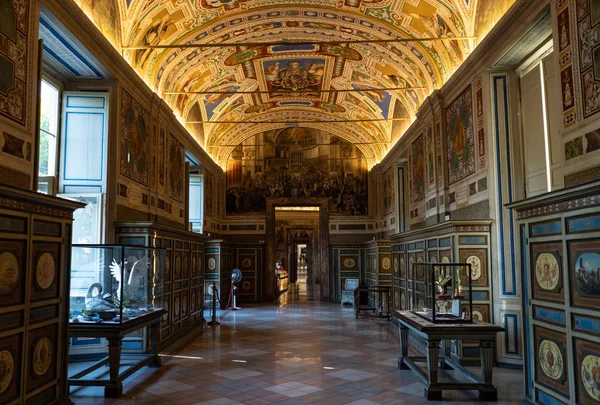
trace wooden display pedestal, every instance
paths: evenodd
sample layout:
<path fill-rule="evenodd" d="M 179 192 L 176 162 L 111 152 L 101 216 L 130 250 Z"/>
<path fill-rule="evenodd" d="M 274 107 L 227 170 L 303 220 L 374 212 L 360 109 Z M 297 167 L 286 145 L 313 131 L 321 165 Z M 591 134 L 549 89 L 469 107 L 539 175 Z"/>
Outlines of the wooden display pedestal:
<path fill-rule="evenodd" d="M 100 360 L 89 367 L 69 377 L 68 382 L 69 386 L 105 386 L 105 398 L 116 398 L 122 395 L 123 381 L 137 371 L 146 365 L 160 367 L 161 360 L 158 354 L 159 332 L 160 320 L 165 311 L 158 310 L 135 319 L 119 324 L 100 323 L 96 324 L 70 323 L 69 328 L 69 337 L 95 337 L 106 338 L 108 342 L 108 356 Z M 150 353 L 128 354 L 121 354 L 122 341 L 125 336 L 144 327 L 150 327 Z M 109 379 L 83 378 L 107 364 L 109 368 Z M 126 370 L 120 371 L 122 366 L 127 366 Z"/>

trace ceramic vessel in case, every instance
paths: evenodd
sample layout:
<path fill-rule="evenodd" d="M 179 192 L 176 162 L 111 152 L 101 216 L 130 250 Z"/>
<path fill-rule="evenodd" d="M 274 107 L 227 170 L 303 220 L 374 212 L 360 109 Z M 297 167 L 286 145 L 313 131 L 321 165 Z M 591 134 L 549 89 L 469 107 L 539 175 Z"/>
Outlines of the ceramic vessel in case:
<path fill-rule="evenodd" d="M 414 268 L 412 272 L 412 286 L 413 290 L 411 306 L 412 312 L 434 323 L 469 323 L 473 321 L 473 310 L 471 289 L 473 269 L 471 263 L 413 263 Z"/>

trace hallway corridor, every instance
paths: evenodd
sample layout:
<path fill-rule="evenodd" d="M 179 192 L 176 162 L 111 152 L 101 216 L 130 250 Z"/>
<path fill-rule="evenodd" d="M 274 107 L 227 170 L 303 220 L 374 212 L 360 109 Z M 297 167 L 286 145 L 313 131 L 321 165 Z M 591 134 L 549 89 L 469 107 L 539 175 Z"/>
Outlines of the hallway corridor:
<path fill-rule="evenodd" d="M 411 371 L 397 370 L 398 344 L 388 322 L 369 319 L 355 319 L 353 310 L 339 305 L 305 301 L 290 293 L 281 295 L 278 305 L 246 307 L 239 311 L 226 313 L 217 328 L 207 327 L 203 336 L 197 338 L 176 354 L 163 356 L 163 366 L 159 369 L 145 368 L 126 383 L 124 396 L 118 400 L 101 398 L 102 390 L 93 388 L 72 389 L 71 398 L 75 404 L 199 404 L 222 405 L 251 404 L 282 404 L 291 405 L 314 404 L 353 404 L 357 405 L 444 403 L 425 401 L 422 386 Z M 499 401 L 494 404 L 518 404 L 523 397 L 523 377 L 520 371 L 495 369 L 495 383 L 499 390 Z M 485 404 L 476 400 L 476 393 L 445 391 L 444 400 L 462 404 Z"/>

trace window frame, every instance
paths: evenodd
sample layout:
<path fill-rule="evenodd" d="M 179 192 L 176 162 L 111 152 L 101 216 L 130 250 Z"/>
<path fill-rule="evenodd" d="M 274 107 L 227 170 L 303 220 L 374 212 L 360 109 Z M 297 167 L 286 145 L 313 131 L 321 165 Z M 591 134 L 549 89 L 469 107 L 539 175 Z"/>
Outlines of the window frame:
<path fill-rule="evenodd" d="M 42 74 L 41 82 L 44 82 L 51 87 L 55 89 L 57 93 L 56 104 L 56 134 L 52 134 L 52 133 L 41 128 L 41 117 L 42 111 L 40 99 L 40 111 L 37 112 L 40 119 L 40 124 L 37 143 L 41 143 L 42 132 L 54 137 L 53 169 L 48 168 L 48 175 L 43 175 L 40 173 L 39 164 L 40 155 L 36 156 L 38 167 L 38 179 L 36 187 L 36 191 L 40 192 L 40 184 L 48 183 L 48 195 L 55 196 L 57 192 L 58 182 L 58 172 L 60 160 L 61 136 L 60 138 L 62 115 L 62 103 L 63 85 L 56 79 L 46 74 Z"/>

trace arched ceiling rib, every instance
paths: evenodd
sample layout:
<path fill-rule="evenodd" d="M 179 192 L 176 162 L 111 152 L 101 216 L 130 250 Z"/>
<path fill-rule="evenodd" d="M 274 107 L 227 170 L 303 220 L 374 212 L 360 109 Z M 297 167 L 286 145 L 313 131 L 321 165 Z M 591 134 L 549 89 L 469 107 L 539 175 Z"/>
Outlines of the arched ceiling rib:
<path fill-rule="evenodd" d="M 471 39 L 454 39 L 472 36 L 481 23 L 477 18 L 479 0 L 298 0 L 292 4 L 287 0 L 77 0 L 81 3 L 113 4 L 118 13 L 124 56 L 153 89 L 162 96 L 184 122 L 201 118 L 204 146 L 210 155 L 223 166 L 233 146 L 217 148 L 219 144 L 236 145 L 254 134 L 274 128 L 283 128 L 285 124 L 212 124 L 207 122 L 267 120 L 350 120 L 354 122 L 301 124 L 326 131 L 357 145 L 372 166 L 392 147 L 392 121 L 375 121 L 392 118 L 395 111 L 404 111 L 412 120 L 423 100 L 434 90 L 440 88 L 469 54 L 478 41 Z M 265 43 L 261 46 L 196 47 L 159 49 L 151 47 L 159 45 L 217 44 L 221 43 Z M 208 91 L 232 92 L 261 90 L 261 94 L 196 94 Z M 377 40 L 420 39 L 412 42 L 377 42 Z M 502 0 L 503 13 L 514 0 Z M 302 42 L 302 45 L 280 46 L 280 42 Z M 131 50 L 126 47 L 140 45 L 152 48 Z M 412 88 L 408 90 L 379 90 L 383 88 Z M 354 90 L 350 92 L 326 92 L 337 89 Z M 432 42 L 426 38 L 442 38 Z M 350 43 L 330 43 L 345 40 Z"/>

